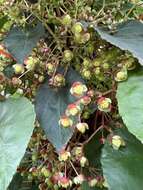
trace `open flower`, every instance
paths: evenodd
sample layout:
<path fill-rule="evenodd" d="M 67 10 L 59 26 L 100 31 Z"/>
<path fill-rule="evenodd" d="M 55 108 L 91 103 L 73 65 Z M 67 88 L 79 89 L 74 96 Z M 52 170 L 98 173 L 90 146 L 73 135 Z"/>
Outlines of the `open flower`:
<path fill-rule="evenodd" d="M 66 115 L 68 116 L 72 115 L 70 116 L 75 116 L 80 113 L 81 110 L 79 105 L 72 103 L 74 104 L 69 104 L 66 110 Z"/>
<path fill-rule="evenodd" d="M 73 180 L 76 185 L 78 184 L 82 184 L 85 180 L 85 177 L 81 174 L 75 177 L 74 178 Z"/>
<path fill-rule="evenodd" d="M 84 83 L 78 82 L 74 82 L 70 90 L 70 92 L 73 96 L 77 97 L 81 97 L 87 92 L 87 88 L 86 85 L 82 84 Z"/>
<path fill-rule="evenodd" d="M 68 116 L 65 115 L 61 117 L 59 121 L 59 125 L 61 125 L 63 127 L 68 128 L 66 127 L 71 127 L 73 124 L 72 118 L 71 120 Z"/>
<path fill-rule="evenodd" d="M 62 151 L 61 151 L 59 155 L 59 159 L 60 161 L 64 161 L 68 160 L 71 156 L 70 152 L 64 150 Z"/>
<path fill-rule="evenodd" d="M 100 98 L 99 98 L 97 102 L 98 108 L 100 111 L 106 112 L 110 112 L 111 110 L 111 99 L 110 98 L 102 97 Z"/>

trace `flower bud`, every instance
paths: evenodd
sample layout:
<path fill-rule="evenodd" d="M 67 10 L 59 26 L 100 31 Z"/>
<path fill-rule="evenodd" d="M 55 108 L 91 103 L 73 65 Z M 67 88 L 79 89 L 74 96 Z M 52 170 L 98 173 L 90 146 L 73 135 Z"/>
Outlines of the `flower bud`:
<path fill-rule="evenodd" d="M 91 71 L 88 69 L 85 68 L 81 70 L 81 73 L 82 77 L 88 80 L 91 78 Z"/>
<path fill-rule="evenodd" d="M 115 79 L 118 83 L 119 82 L 127 80 L 128 74 L 127 75 L 127 70 L 124 69 L 116 73 Z"/>
<path fill-rule="evenodd" d="M 85 96 L 80 99 L 80 103 L 86 106 L 87 105 L 91 102 L 91 98 L 89 96 Z"/>
<path fill-rule="evenodd" d="M 21 64 L 14 64 L 13 66 L 15 74 L 22 74 L 24 71 L 24 66 Z"/>
<path fill-rule="evenodd" d="M 82 156 L 80 159 L 80 163 L 81 167 L 86 167 L 84 166 L 88 164 L 88 161 L 86 157 Z"/>
<path fill-rule="evenodd" d="M 24 64 L 26 65 L 26 69 L 29 70 L 34 70 L 35 66 L 36 66 L 37 60 L 31 56 L 29 57 L 28 58 L 24 60 Z"/>
<path fill-rule="evenodd" d="M 96 178 L 92 178 L 94 179 L 90 179 L 88 183 L 90 187 L 95 187 L 96 186 L 98 181 L 97 180 Z"/>
<path fill-rule="evenodd" d="M 80 133 L 81 132 L 83 135 L 88 128 L 89 130 L 88 124 L 86 123 L 78 123 L 77 125 L 76 123 L 76 127 Z"/>
<path fill-rule="evenodd" d="M 59 87 L 66 85 L 65 84 L 65 79 L 63 75 L 59 73 L 55 75 L 53 79 L 53 85 Z"/>
<path fill-rule="evenodd" d="M 74 24 L 72 28 L 72 32 L 75 34 L 80 33 L 82 32 L 83 28 L 82 24 L 79 22 L 78 22 Z"/>
<path fill-rule="evenodd" d="M 41 172 L 44 176 L 44 177 L 48 178 L 51 174 L 50 170 L 44 166 L 43 168 L 42 166 Z"/>
<path fill-rule="evenodd" d="M 70 50 L 65 50 L 63 54 L 63 59 L 65 62 L 69 62 L 73 59 L 73 55 L 74 56 L 72 51 Z"/>
<path fill-rule="evenodd" d="M 112 137 L 112 141 L 111 142 L 114 149 L 118 150 L 121 146 L 125 146 L 125 143 L 121 136 L 117 135 L 115 135 Z"/>
<path fill-rule="evenodd" d="M 85 181 L 85 177 L 81 174 L 79 175 L 75 177 L 74 177 L 73 181 L 76 185 L 81 184 Z"/>
<path fill-rule="evenodd" d="M 60 177 L 60 179 L 58 181 L 58 185 L 63 188 L 67 188 L 71 186 L 72 184 L 71 180 L 69 178 L 62 176 L 64 177 Z"/>
<path fill-rule="evenodd" d="M 68 15 L 64 15 L 61 21 L 64 26 L 67 26 L 71 25 L 72 20 L 70 16 L 71 15 L 66 14 Z"/>

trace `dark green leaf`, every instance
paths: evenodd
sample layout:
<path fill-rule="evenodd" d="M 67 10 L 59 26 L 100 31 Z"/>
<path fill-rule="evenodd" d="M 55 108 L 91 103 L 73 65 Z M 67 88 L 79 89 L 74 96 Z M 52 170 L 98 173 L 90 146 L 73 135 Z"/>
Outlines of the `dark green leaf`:
<path fill-rule="evenodd" d="M 65 87 L 60 89 L 55 89 L 51 88 L 48 84 L 48 81 L 40 87 L 37 93 L 36 100 L 36 112 L 38 119 L 48 138 L 51 143 L 53 144 L 57 151 L 61 150 L 67 143 L 72 136 L 73 132 L 73 129 L 69 128 L 62 128 L 58 123 L 61 116 L 63 115 L 68 104 L 73 102 L 76 100 L 70 94 L 69 90 L 73 82 L 78 81 L 83 81 L 80 77 L 75 71 L 70 69 L 67 75 L 66 79 L 67 83 Z"/>
<path fill-rule="evenodd" d="M 0 153 L 1 151 L 0 158 L 0 190 L 6 190 L 23 156 L 25 152 L 28 143 L 32 134 L 34 128 L 34 124 L 35 116 L 33 105 L 25 98 L 21 98 L 17 99 L 10 98 L 2 102 L 0 102 Z"/>
<path fill-rule="evenodd" d="M 101 164 L 100 161 L 101 151 L 102 145 L 99 141 L 101 137 L 101 133 L 100 132 L 96 133 L 96 134 L 87 145 L 85 145 L 84 149 L 85 155 L 87 158 L 90 164 L 90 166 L 94 167 L 98 168 L 96 167 L 100 168 Z"/>
<path fill-rule="evenodd" d="M 143 141 L 143 68 L 142 70 L 132 73 L 131 74 L 128 80 L 118 85 L 117 96 L 119 111 L 120 115 L 121 115 L 123 120 L 129 131 L 135 135 L 136 137 L 142 141 Z"/>
<path fill-rule="evenodd" d="M 143 25 L 141 22 L 134 20 L 133 20 L 121 24 L 117 26 L 117 32 L 113 33 L 115 34 L 110 34 L 111 30 L 110 32 L 107 28 L 101 27 L 95 27 L 95 30 L 100 34 L 101 38 L 122 49 L 122 50 L 126 50 L 130 51 L 133 55 L 133 56 L 137 58 L 142 65 L 143 63 L 143 55 L 142 51 L 143 47 Z"/>
<path fill-rule="evenodd" d="M 142 155 L 143 149 L 143 145 L 131 134 L 127 131 L 128 130 L 124 128 L 115 132 L 115 134 L 119 135 L 125 140 L 126 146 L 122 147 L 118 150 L 113 149 L 113 147 L 107 142 L 104 147 L 103 149 L 101 163 L 102 163 L 103 171 L 104 175 L 107 180 L 109 186 L 109 190 L 137 190 L 141 190 L 143 186 L 143 171 L 142 167 L 143 159 L 143 153 Z"/>
<path fill-rule="evenodd" d="M 23 64 L 25 58 L 30 54 L 32 50 L 36 45 L 40 38 L 43 37 L 45 32 L 44 29 L 43 25 L 40 23 L 39 23 L 34 27 L 30 27 L 30 26 L 22 30 L 21 28 L 17 27 L 13 27 L 10 31 L 6 38 L 4 39 L 4 43 L 6 47 L 8 50 L 12 55 L 18 62 L 19 63 Z"/>
<path fill-rule="evenodd" d="M 8 188 L 8 190 L 20 190 L 22 183 L 23 179 L 21 175 L 17 173 L 16 173 L 13 178 Z"/>
<path fill-rule="evenodd" d="M 2 29 L 5 24 L 8 20 L 7 21 L 7 16 L 2 16 L 4 17 L 0 18 L 0 29 Z"/>

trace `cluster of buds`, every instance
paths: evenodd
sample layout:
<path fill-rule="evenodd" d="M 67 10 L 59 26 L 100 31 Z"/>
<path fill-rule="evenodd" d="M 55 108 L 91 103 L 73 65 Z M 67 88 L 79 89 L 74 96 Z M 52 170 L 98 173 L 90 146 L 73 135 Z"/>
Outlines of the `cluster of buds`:
<path fill-rule="evenodd" d="M 86 85 L 80 82 L 74 82 L 71 87 L 70 92 L 70 93 L 78 99 L 77 101 L 73 103 L 68 105 L 65 111 L 65 115 L 62 116 L 59 121 L 59 124 L 64 127 L 72 127 L 72 126 L 76 127 L 77 130 L 83 134 L 84 134 L 89 127 L 87 123 L 77 122 L 76 124 L 75 121 L 77 121 L 77 118 L 79 118 L 81 114 L 84 107 L 91 103 L 91 99 L 94 95 L 94 93 L 91 89 L 89 92 L 86 86 Z M 76 118 L 75 120 L 74 118 L 75 116 Z"/>
<path fill-rule="evenodd" d="M 111 110 L 111 99 L 109 98 L 104 97 L 100 97 L 97 102 L 98 109 L 101 111 L 106 112 L 110 112 Z"/>
<path fill-rule="evenodd" d="M 64 176 L 60 176 L 58 180 L 58 186 L 63 188 L 67 188 L 72 186 L 72 182 L 69 178 Z"/>

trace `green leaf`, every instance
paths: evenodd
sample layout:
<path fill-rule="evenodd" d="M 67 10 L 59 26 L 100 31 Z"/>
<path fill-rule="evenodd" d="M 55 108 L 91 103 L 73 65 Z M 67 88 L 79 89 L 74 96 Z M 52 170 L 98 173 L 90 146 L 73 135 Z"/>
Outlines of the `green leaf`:
<path fill-rule="evenodd" d="M 67 106 L 69 104 L 75 101 L 74 97 L 70 95 L 69 91 L 73 82 L 78 81 L 84 82 L 81 78 L 74 70 L 70 69 L 67 74 L 66 79 L 67 84 L 64 88 L 56 89 L 51 88 L 48 84 L 48 81 L 40 87 L 37 93 L 36 100 L 36 112 L 37 116 L 42 128 L 44 129 L 47 136 L 50 142 L 53 144 L 57 151 L 60 151 L 67 144 L 73 133 L 73 129 L 71 128 L 65 128 L 61 127 L 58 123 L 60 118 L 64 113 Z"/>
<path fill-rule="evenodd" d="M 109 190 L 137 190 L 141 190 L 143 186 L 143 171 L 142 167 L 143 159 L 143 153 L 142 155 L 143 149 L 143 145 L 131 134 L 127 131 L 128 130 L 124 128 L 115 132 L 115 134 L 119 135 L 125 140 L 126 146 L 122 147 L 118 150 L 113 149 L 113 148 L 109 143 L 109 142 L 106 143 L 103 149 L 101 161 L 104 175 L 107 180 L 109 186 Z"/>
<path fill-rule="evenodd" d="M 118 25 L 117 28 L 117 32 L 116 32 L 113 34 L 110 33 L 111 31 L 104 27 L 95 27 L 95 30 L 100 34 L 101 38 L 122 49 L 122 50 L 126 50 L 130 51 L 133 55 L 133 56 L 137 58 L 142 65 L 143 65 L 143 55 L 142 51 L 143 47 L 143 25 L 141 22 L 134 20 L 130 21 L 128 21 Z"/>
<path fill-rule="evenodd" d="M 117 98 L 118 102 L 119 112 L 122 117 L 123 120 L 129 131 L 135 135 L 139 140 L 143 141 L 143 69 L 139 70 L 141 71 L 137 71 L 131 74 L 128 80 L 122 83 L 119 83 L 117 91 Z"/>
<path fill-rule="evenodd" d="M 18 27 L 13 27 L 10 31 L 7 36 L 4 40 L 4 43 L 6 47 L 8 50 L 17 61 L 19 63 L 23 64 L 25 58 L 30 54 L 32 50 L 36 45 L 38 41 L 39 41 L 41 37 L 43 37 L 45 32 L 44 29 L 43 25 L 40 23 L 39 23 L 34 27 L 30 27 L 30 26 L 24 29 L 22 29 Z"/>
<path fill-rule="evenodd" d="M 96 187 L 90 187 L 87 182 L 83 182 L 82 186 L 82 190 L 105 190 L 102 188 L 103 189 Z"/>
<path fill-rule="evenodd" d="M 8 188 L 8 190 L 17 190 L 15 189 L 20 190 L 23 180 L 23 178 L 20 174 L 16 173 L 13 178 Z"/>
<path fill-rule="evenodd" d="M 25 152 L 28 143 L 32 134 L 34 128 L 34 124 L 35 118 L 34 109 L 31 103 L 25 98 L 14 99 L 10 98 L 5 101 L 1 102 L 0 103 L 0 153 L 1 151 L 0 158 L 0 190 L 6 190 L 21 160 Z"/>
<path fill-rule="evenodd" d="M 96 133 L 94 137 L 91 139 L 89 143 L 85 145 L 84 149 L 85 155 L 87 158 L 89 162 L 90 166 L 98 168 L 100 168 L 101 164 L 100 161 L 101 152 L 102 144 L 99 142 L 101 137 L 102 137 L 101 132 L 97 132 L 99 133 Z"/>
<path fill-rule="evenodd" d="M 0 18 L 0 29 L 2 29 L 5 24 L 8 20 L 7 16 L 4 16 Z"/>

